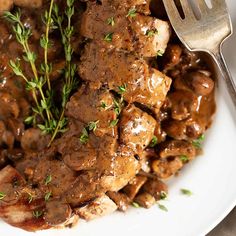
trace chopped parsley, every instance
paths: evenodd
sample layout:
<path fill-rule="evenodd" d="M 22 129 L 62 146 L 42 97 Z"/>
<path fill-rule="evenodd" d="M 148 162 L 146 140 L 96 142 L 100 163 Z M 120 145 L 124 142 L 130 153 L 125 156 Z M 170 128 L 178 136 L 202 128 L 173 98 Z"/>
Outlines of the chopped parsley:
<path fill-rule="evenodd" d="M 189 160 L 188 156 L 184 155 L 181 155 L 180 158 L 180 160 L 184 163 L 188 162 Z"/>
<path fill-rule="evenodd" d="M 114 103 L 114 110 L 117 116 L 118 115 L 119 115 L 121 111 L 121 106 L 120 102 L 114 99 L 113 101 Z"/>
<path fill-rule="evenodd" d="M 111 42 L 113 37 L 113 33 L 109 33 L 105 35 L 104 40 L 104 41 L 108 42 Z"/>
<path fill-rule="evenodd" d="M 160 56 L 160 57 L 163 56 L 164 52 L 162 50 L 158 50 L 157 53 L 157 57 Z"/>
<path fill-rule="evenodd" d="M 33 211 L 33 216 L 38 219 L 39 218 L 43 215 L 43 212 L 41 211 Z"/>
<path fill-rule="evenodd" d="M 111 17 L 107 19 L 107 24 L 113 26 L 115 25 L 115 22 L 114 17 Z"/>
<path fill-rule="evenodd" d="M 119 94 L 122 94 L 126 92 L 127 86 L 125 83 L 124 85 L 118 86 L 119 92 Z"/>
<path fill-rule="evenodd" d="M 151 37 L 152 37 L 156 34 L 158 34 L 158 30 L 156 29 L 152 30 L 147 30 L 146 32 L 146 36 Z"/>
<path fill-rule="evenodd" d="M 205 136 L 203 133 L 199 138 L 193 141 L 192 142 L 193 146 L 198 149 L 200 149 L 202 145 L 203 140 L 204 142 Z"/>
<path fill-rule="evenodd" d="M 102 101 L 101 103 L 101 107 L 106 110 L 108 106 L 105 102 Z"/>
<path fill-rule="evenodd" d="M 33 200 L 33 195 L 32 194 L 28 192 L 28 203 L 31 203 Z"/>
<path fill-rule="evenodd" d="M 45 201 L 48 201 L 52 195 L 51 191 L 46 193 L 44 199 L 45 197 Z"/>
<path fill-rule="evenodd" d="M 158 140 L 156 136 L 154 135 L 149 145 L 151 147 L 155 147 L 157 144 Z"/>
<path fill-rule="evenodd" d="M 193 194 L 190 190 L 186 189 L 182 189 L 180 190 L 182 194 L 189 196 L 193 195 Z"/>
<path fill-rule="evenodd" d="M 131 8 L 126 16 L 127 17 L 131 17 L 132 18 L 136 17 L 136 9 L 135 8 Z"/>
<path fill-rule="evenodd" d="M 134 202 L 132 202 L 132 206 L 136 208 L 139 208 L 140 207 L 138 203 Z"/>
<path fill-rule="evenodd" d="M 97 129 L 97 125 L 99 122 L 99 120 L 93 122 L 89 122 L 88 127 L 89 131 L 95 131 Z"/>
<path fill-rule="evenodd" d="M 161 191 L 160 194 L 160 199 L 162 200 L 166 200 L 168 195 L 167 194 L 165 191 Z"/>
<path fill-rule="evenodd" d="M 52 176 L 50 175 L 48 175 L 45 180 L 45 185 L 48 185 L 52 180 Z"/>
<path fill-rule="evenodd" d="M 114 127 L 118 124 L 119 120 L 120 119 L 114 119 L 116 120 L 112 120 L 110 123 L 110 127 Z"/>
<path fill-rule="evenodd" d="M 0 200 L 3 200 L 6 196 L 7 195 L 3 192 L 0 192 Z"/>
<path fill-rule="evenodd" d="M 86 128 L 83 128 L 82 133 L 79 139 L 81 140 L 79 141 L 83 144 L 86 144 L 88 142 L 89 138 L 89 136 L 88 132 Z"/>
<path fill-rule="evenodd" d="M 167 207 L 159 203 L 158 204 L 159 209 L 163 210 L 164 211 L 168 212 L 168 211 Z"/>

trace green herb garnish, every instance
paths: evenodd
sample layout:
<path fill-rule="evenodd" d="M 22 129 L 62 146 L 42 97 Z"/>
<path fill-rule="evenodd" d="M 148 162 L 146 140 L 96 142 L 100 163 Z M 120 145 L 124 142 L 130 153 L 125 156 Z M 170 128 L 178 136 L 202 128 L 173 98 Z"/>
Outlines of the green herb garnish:
<path fill-rule="evenodd" d="M 154 135 L 149 145 L 151 147 L 155 147 L 157 145 L 158 141 L 157 137 Z"/>
<path fill-rule="evenodd" d="M 190 190 L 186 189 L 182 189 L 180 190 L 182 194 L 189 196 L 193 195 L 193 194 Z"/>
<path fill-rule="evenodd" d="M 28 196 L 28 203 L 31 203 L 33 200 L 33 195 L 31 193 L 27 192 Z"/>
<path fill-rule="evenodd" d="M 0 200 L 3 200 L 6 196 L 7 195 L 3 192 L 0 192 Z"/>
<path fill-rule="evenodd" d="M 182 162 L 185 163 L 189 161 L 189 160 L 188 156 L 184 155 L 182 155 L 179 157 Z"/>
<path fill-rule="evenodd" d="M 112 120 L 110 123 L 110 127 L 114 127 L 118 124 L 119 120 L 120 119 L 114 119 L 116 120 Z"/>
<path fill-rule="evenodd" d="M 52 192 L 51 191 L 46 193 L 44 199 L 45 197 L 45 201 L 48 201 L 52 195 Z"/>
<path fill-rule="evenodd" d="M 99 120 L 93 122 L 89 122 L 88 127 L 89 131 L 95 131 L 97 129 L 97 125 L 99 122 Z"/>
<path fill-rule="evenodd" d="M 166 200 L 168 196 L 166 192 L 165 191 L 161 191 L 160 194 L 160 199 L 162 200 Z"/>
<path fill-rule="evenodd" d="M 158 56 L 162 57 L 164 53 L 162 50 L 158 50 L 157 52 L 157 56 Z"/>
<path fill-rule="evenodd" d="M 88 132 L 86 128 L 83 128 L 82 133 L 79 139 L 81 140 L 79 141 L 83 144 L 86 144 L 88 142 L 89 138 L 89 136 Z"/>
<path fill-rule="evenodd" d="M 193 146 L 198 149 L 200 149 L 202 145 L 203 140 L 204 142 L 205 136 L 203 133 L 199 138 L 193 141 L 192 142 Z"/>
<path fill-rule="evenodd" d="M 33 216 L 38 219 L 39 218 L 43 215 L 43 211 L 33 211 Z"/>
<path fill-rule="evenodd" d="M 48 185 L 52 180 L 52 176 L 50 175 L 48 175 L 45 180 L 45 185 Z"/>
<path fill-rule="evenodd" d="M 152 29 L 154 30 L 147 30 L 146 32 L 146 36 L 151 37 L 152 37 L 156 34 L 158 34 L 158 30 L 156 29 Z"/>
<path fill-rule="evenodd" d="M 127 88 L 127 86 L 128 85 L 124 84 L 120 86 L 118 86 L 118 87 L 119 92 L 117 93 L 121 94 L 125 93 Z"/>
<path fill-rule="evenodd" d="M 140 207 L 138 203 L 134 202 L 132 202 L 132 206 L 136 208 L 139 208 Z"/>
<path fill-rule="evenodd" d="M 113 37 L 113 33 L 109 33 L 105 35 L 104 40 L 104 41 L 108 42 L 111 42 Z"/>
<path fill-rule="evenodd" d="M 21 14 L 20 10 L 16 11 L 14 15 L 10 12 L 5 12 L 4 17 L 13 24 L 13 31 L 19 44 L 22 46 L 23 52 L 22 59 L 18 58 L 9 62 L 11 69 L 17 76 L 22 78 L 26 83 L 26 89 L 32 93 L 35 105 L 31 107 L 33 114 L 25 118 L 25 123 L 40 128 L 44 134 L 51 134 L 52 136 L 48 146 L 50 146 L 52 142 L 58 134 L 66 131 L 67 121 L 64 114 L 65 106 L 69 98 L 72 91 L 76 86 L 77 82 L 75 78 L 76 74 L 76 65 L 70 61 L 72 61 L 73 50 L 72 48 L 71 39 L 74 33 L 74 28 L 71 24 L 74 13 L 74 4 L 75 0 L 67 0 L 65 11 L 60 11 L 56 3 L 52 0 L 50 2 L 49 10 L 44 12 L 42 20 L 45 25 L 45 30 L 40 39 L 40 45 L 44 50 L 44 59 L 42 63 L 36 63 L 37 56 L 35 52 L 30 48 L 29 43 L 32 32 L 31 28 L 27 27 L 21 20 Z M 49 38 L 51 30 L 56 30 L 60 30 L 62 43 L 64 47 L 66 65 L 64 69 L 63 69 L 65 81 L 62 90 L 62 99 L 61 108 L 55 107 L 55 99 L 53 90 L 50 82 L 50 78 L 53 67 L 52 63 L 49 63 L 48 56 L 48 49 L 53 46 Z M 25 75 L 21 67 L 21 59 L 29 63 L 33 76 L 29 78 Z"/>
<path fill-rule="evenodd" d="M 115 22 L 114 17 L 111 17 L 107 19 L 107 24 L 113 26 L 115 25 Z"/>
<path fill-rule="evenodd" d="M 136 17 L 136 9 L 135 8 L 131 8 L 126 16 L 127 17 L 131 17 L 132 18 Z"/>
<path fill-rule="evenodd" d="M 167 207 L 159 203 L 158 204 L 159 209 L 163 210 L 164 211 L 168 212 L 168 211 Z"/>

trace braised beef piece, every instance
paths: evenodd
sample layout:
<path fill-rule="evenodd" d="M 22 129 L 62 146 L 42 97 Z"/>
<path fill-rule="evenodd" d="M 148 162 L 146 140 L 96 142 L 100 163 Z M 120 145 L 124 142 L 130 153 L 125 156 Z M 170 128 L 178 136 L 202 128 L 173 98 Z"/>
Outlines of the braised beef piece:
<path fill-rule="evenodd" d="M 170 28 L 168 23 L 164 21 L 135 12 L 137 11 L 146 14 L 151 12 L 143 7 L 149 8 L 146 1 L 140 2 L 131 2 L 127 0 L 119 1 L 103 0 L 100 5 L 96 2 L 88 2 L 87 9 L 83 14 L 81 28 L 81 33 L 84 37 L 96 40 L 105 47 L 125 50 L 134 52 L 144 56 L 145 57 L 155 57 L 158 51 L 163 53 L 164 52 L 170 37 Z M 110 35 L 110 39 L 106 41 L 106 35 Z M 139 6 L 136 11 L 135 6 Z M 134 11 L 132 16 L 132 10 Z"/>
<path fill-rule="evenodd" d="M 119 93 L 119 87 L 123 86 L 125 87 L 124 98 L 128 103 L 138 102 L 147 106 L 154 110 L 157 113 L 164 101 L 171 84 L 171 79 L 155 69 L 149 67 L 147 63 L 144 59 L 138 57 L 131 53 L 119 52 L 115 50 L 106 50 L 95 43 L 88 43 L 81 58 L 82 62 L 79 67 L 79 73 L 82 79 L 87 80 L 92 88 L 99 88 L 103 85 Z"/>
<path fill-rule="evenodd" d="M 154 118 L 133 105 L 124 108 L 121 115 L 120 126 L 120 142 L 125 145 L 126 145 L 137 152 L 138 153 L 143 151 L 150 143 L 154 135 L 155 125 L 156 127 L 156 122 Z"/>

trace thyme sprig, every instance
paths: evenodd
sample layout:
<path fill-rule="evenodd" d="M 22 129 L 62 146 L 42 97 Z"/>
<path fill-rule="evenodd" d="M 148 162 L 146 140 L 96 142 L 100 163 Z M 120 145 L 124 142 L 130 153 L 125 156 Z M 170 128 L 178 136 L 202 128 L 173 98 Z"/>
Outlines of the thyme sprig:
<path fill-rule="evenodd" d="M 77 67 L 72 61 L 73 51 L 71 41 L 71 39 L 74 33 L 74 28 L 72 25 L 72 18 L 75 12 L 74 5 L 75 0 L 66 0 L 67 5 L 65 11 L 60 11 L 58 6 L 55 2 L 55 0 L 50 0 L 49 10 L 46 10 L 42 19 L 45 25 L 45 32 L 40 39 L 40 45 L 44 50 L 44 57 L 43 62 L 38 69 L 36 65 L 37 55 L 31 49 L 29 45 L 29 40 L 32 34 L 31 29 L 24 25 L 21 20 L 21 14 L 20 10 L 16 11 L 14 14 L 10 12 L 5 12 L 5 18 L 13 24 L 13 30 L 17 40 L 22 47 L 24 52 L 23 59 L 30 64 L 33 74 L 33 78 L 28 78 L 24 73 L 24 71 L 21 66 L 21 59 L 11 60 L 10 62 L 10 66 L 15 74 L 23 79 L 26 83 L 26 89 L 31 92 L 36 105 L 32 109 L 33 115 L 26 118 L 25 121 L 28 124 L 33 124 L 40 128 L 44 133 L 48 133 L 52 135 L 51 139 L 48 146 L 50 146 L 52 142 L 59 133 L 65 132 L 67 124 L 67 119 L 65 116 L 65 106 L 68 101 L 72 91 L 76 87 L 77 83 L 75 76 Z M 64 50 L 66 64 L 64 70 L 64 78 L 65 78 L 62 90 L 61 108 L 56 108 L 55 105 L 53 92 L 50 81 L 50 76 L 53 66 L 48 59 L 48 53 L 49 49 L 52 45 L 49 38 L 51 30 L 55 30 L 57 28 L 61 34 L 61 39 Z M 39 116 L 41 117 L 40 121 L 36 118 Z"/>
<path fill-rule="evenodd" d="M 67 0 L 67 6 L 65 12 L 65 14 L 60 14 L 59 12 L 59 8 L 57 4 L 54 4 L 53 9 L 53 19 L 59 29 L 61 34 L 62 42 L 64 48 L 64 52 L 66 61 L 66 65 L 64 71 L 64 75 L 65 79 L 62 91 L 62 108 L 59 120 L 53 134 L 49 144 L 49 147 L 55 138 L 57 134 L 60 130 L 64 131 L 62 127 L 65 127 L 67 123 L 67 119 L 64 117 L 65 111 L 65 107 L 69 99 L 71 93 L 73 89 L 77 86 L 77 82 L 75 76 L 77 68 L 76 63 L 75 65 L 72 61 L 73 52 L 74 53 L 72 48 L 71 39 L 74 33 L 74 28 L 72 25 L 72 18 L 75 12 L 74 5 L 75 0 Z M 66 17 L 67 22 L 67 26 L 63 29 L 63 24 L 65 20 Z"/>
<path fill-rule="evenodd" d="M 44 48 L 44 63 L 41 68 L 45 75 L 45 80 L 47 81 L 49 92 L 51 89 L 51 85 L 49 75 L 51 71 L 52 67 L 52 65 L 48 63 L 48 50 L 52 45 L 50 44 L 49 37 L 49 33 L 52 28 L 54 28 L 54 23 L 52 17 L 52 11 L 54 3 L 54 0 L 51 0 L 50 4 L 49 11 L 45 11 L 43 20 L 45 24 L 46 27 L 45 34 L 41 36 L 40 43 L 41 47 Z"/>
<path fill-rule="evenodd" d="M 37 57 L 35 53 L 30 49 L 29 42 L 30 37 L 32 33 L 31 29 L 26 27 L 21 20 L 21 13 L 19 9 L 14 15 L 10 12 L 5 12 L 4 14 L 5 18 L 13 24 L 13 31 L 15 34 L 17 40 L 22 47 L 24 52 L 23 59 L 30 64 L 33 74 L 33 78 L 29 79 L 22 71 L 19 57 L 16 61 L 10 60 L 10 66 L 15 74 L 19 76 L 25 80 L 26 84 L 26 89 L 33 92 L 32 93 L 36 105 L 33 109 L 34 113 L 40 115 L 45 123 L 49 124 L 53 117 L 52 113 L 50 109 L 50 106 L 48 98 L 43 89 L 46 81 L 45 81 L 44 77 L 40 76 L 39 75 L 36 65 L 36 61 Z M 37 95 L 39 93 L 40 95 L 40 101 Z M 45 111 L 47 119 L 45 118 L 44 111 Z"/>

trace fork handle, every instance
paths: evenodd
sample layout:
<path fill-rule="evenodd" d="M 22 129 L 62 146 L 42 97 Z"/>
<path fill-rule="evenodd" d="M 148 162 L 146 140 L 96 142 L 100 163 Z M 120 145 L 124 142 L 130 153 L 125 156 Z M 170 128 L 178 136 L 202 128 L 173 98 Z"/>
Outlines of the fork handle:
<path fill-rule="evenodd" d="M 222 75 L 227 87 L 229 93 L 235 108 L 236 110 L 236 86 L 232 76 L 228 68 L 223 55 L 221 49 L 219 51 L 214 53 L 213 55 L 216 62 Z"/>

